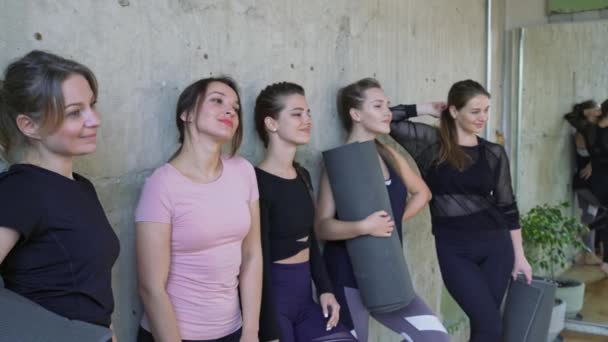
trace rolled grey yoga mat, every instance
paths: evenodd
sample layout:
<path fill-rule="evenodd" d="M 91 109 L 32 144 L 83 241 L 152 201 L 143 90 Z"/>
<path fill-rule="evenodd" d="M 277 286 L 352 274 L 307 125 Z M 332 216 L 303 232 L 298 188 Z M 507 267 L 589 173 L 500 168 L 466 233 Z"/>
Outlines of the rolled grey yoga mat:
<path fill-rule="evenodd" d="M 45 309 L 39 305 L 11 291 L 4 288 L 0 288 L 0 341 L 41 342 L 57 341 L 68 342 L 108 342 L 112 337 L 112 331 L 107 328 L 79 321 L 67 319 Z"/>
<path fill-rule="evenodd" d="M 415 294 L 396 228 L 390 237 L 360 236 L 346 241 L 347 248 L 353 268 L 354 273 L 364 304 L 370 312 L 389 312 L 403 308 L 411 302 Z M 323 156 L 339 219 L 346 221 L 358 221 L 379 210 L 383 210 L 393 216 L 390 201 L 378 159 L 378 154 L 374 141 L 360 143 L 353 143 L 323 152 Z"/>
<path fill-rule="evenodd" d="M 542 342 L 547 341 L 550 323 L 555 297 L 556 285 L 547 281 L 534 277 L 532 282 L 529 286 L 521 276 L 509 286 L 503 313 L 503 342 Z"/>

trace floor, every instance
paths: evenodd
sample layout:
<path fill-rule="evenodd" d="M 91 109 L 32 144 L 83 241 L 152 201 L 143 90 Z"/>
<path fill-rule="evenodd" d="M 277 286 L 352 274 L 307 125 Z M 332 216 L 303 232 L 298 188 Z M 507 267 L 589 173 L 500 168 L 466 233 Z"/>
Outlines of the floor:
<path fill-rule="evenodd" d="M 583 281 L 586 283 L 585 298 L 583 309 L 581 312 L 585 321 L 608 324 L 608 279 L 604 273 L 600 271 L 597 266 L 579 266 L 577 265 L 565 273 L 564 276 Z"/>
<path fill-rule="evenodd" d="M 580 266 L 576 265 L 564 274 L 564 276 L 574 278 L 580 280 L 585 281 L 586 285 L 584 306 L 581 312 L 584 321 L 608 324 L 608 277 L 595 266 Z M 592 342 L 597 341 L 608 342 L 608 336 L 587 335 L 570 332 L 564 332 L 562 335 L 566 342 Z"/>
<path fill-rule="evenodd" d="M 608 336 L 588 335 L 570 332 L 563 332 L 562 335 L 565 339 L 566 342 L 607 342 L 608 340 Z"/>

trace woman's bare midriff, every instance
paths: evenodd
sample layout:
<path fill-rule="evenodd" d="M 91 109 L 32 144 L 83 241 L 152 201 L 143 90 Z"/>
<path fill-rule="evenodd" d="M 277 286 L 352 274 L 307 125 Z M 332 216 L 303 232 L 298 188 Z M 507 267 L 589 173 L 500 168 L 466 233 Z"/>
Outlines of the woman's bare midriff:
<path fill-rule="evenodd" d="M 307 248 L 290 257 L 276 261 L 274 261 L 274 263 L 283 264 L 294 264 L 307 262 L 309 259 L 309 248 Z"/>

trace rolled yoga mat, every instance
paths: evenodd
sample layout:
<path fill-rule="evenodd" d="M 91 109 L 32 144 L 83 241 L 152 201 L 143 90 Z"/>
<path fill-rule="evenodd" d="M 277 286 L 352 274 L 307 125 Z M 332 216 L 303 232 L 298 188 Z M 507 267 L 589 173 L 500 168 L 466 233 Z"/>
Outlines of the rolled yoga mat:
<path fill-rule="evenodd" d="M 51 341 L 74 342 L 108 342 L 112 337 L 112 331 L 107 328 L 76 320 L 70 320 L 45 309 L 41 306 L 11 291 L 4 288 L 0 288 L 0 341 L 45 342 Z"/>
<path fill-rule="evenodd" d="M 556 285 L 547 281 L 535 277 L 529 286 L 521 276 L 516 280 L 511 283 L 508 290 L 503 313 L 503 342 L 542 342 L 547 341 L 549 328 L 555 299 Z"/>
<path fill-rule="evenodd" d="M 389 312 L 403 308 L 411 302 L 415 294 L 396 228 L 390 237 L 360 236 L 346 241 L 346 245 L 360 293 L 364 304 L 370 312 Z M 364 219 L 376 211 L 383 210 L 393 216 L 390 201 L 378 159 L 378 154 L 374 141 L 360 143 L 353 143 L 323 152 L 323 156 L 339 219 L 346 221 L 356 221 Z"/>

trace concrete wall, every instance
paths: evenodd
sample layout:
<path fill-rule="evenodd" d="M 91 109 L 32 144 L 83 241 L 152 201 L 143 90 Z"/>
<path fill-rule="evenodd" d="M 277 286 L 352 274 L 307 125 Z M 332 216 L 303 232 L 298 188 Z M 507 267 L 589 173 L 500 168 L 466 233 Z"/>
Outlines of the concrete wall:
<path fill-rule="evenodd" d="M 608 76 L 604 71 L 608 61 L 608 39 L 608 21 L 548 25 L 526 29 L 524 48 L 524 68 L 522 109 L 520 165 L 518 169 L 520 184 L 518 198 L 522 213 L 536 204 L 561 202 L 571 200 L 571 181 L 573 162 L 573 143 L 570 126 L 563 119 L 563 115 L 571 110 L 573 104 L 589 99 L 594 99 L 600 102 L 608 97 Z"/>
<path fill-rule="evenodd" d="M 60 1 L 41 0 L 36 2 L 0 0 L 0 64 L 3 68 L 9 61 L 33 49 L 44 49 L 75 59 L 91 67 L 98 76 L 100 85 L 99 107 L 103 119 L 98 152 L 78 161 L 76 170 L 93 179 L 108 216 L 122 243 L 121 255 L 114 269 L 115 311 L 114 326 L 121 341 L 132 341 L 141 311 L 136 292 L 133 245 L 134 241 L 133 213 L 144 178 L 155 168 L 165 162 L 177 146 L 173 112 L 177 96 L 184 87 L 198 78 L 225 73 L 235 77 L 242 88 L 245 134 L 241 154 L 254 163 L 261 159 L 263 150 L 254 133 L 252 118 L 253 101 L 260 89 L 271 82 L 286 80 L 298 82 L 306 88 L 315 123 L 312 143 L 300 151 L 299 158 L 318 180 L 321 150 L 339 145 L 345 137 L 335 113 L 334 99 L 337 88 L 362 77 L 375 76 L 381 81 L 394 103 L 444 99 L 451 84 L 465 78 L 485 80 L 485 0 L 426 1 L 402 0 L 271 1 L 241 0 L 137 0 L 103 1 L 70 0 Z M 417 289 L 434 309 L 439 309 L 441 282 L 435 255 L 428 214 L 426 210 L 406 226 L 406 251 Z M 398 336 L 374 324 L 370 341 L 396 341 Z M 498 41 L 502 34 L 504 1 L 497 1 L 494 33 Z M 495 59 L 502 55 L 498 47 L 494 52 Z"/>

